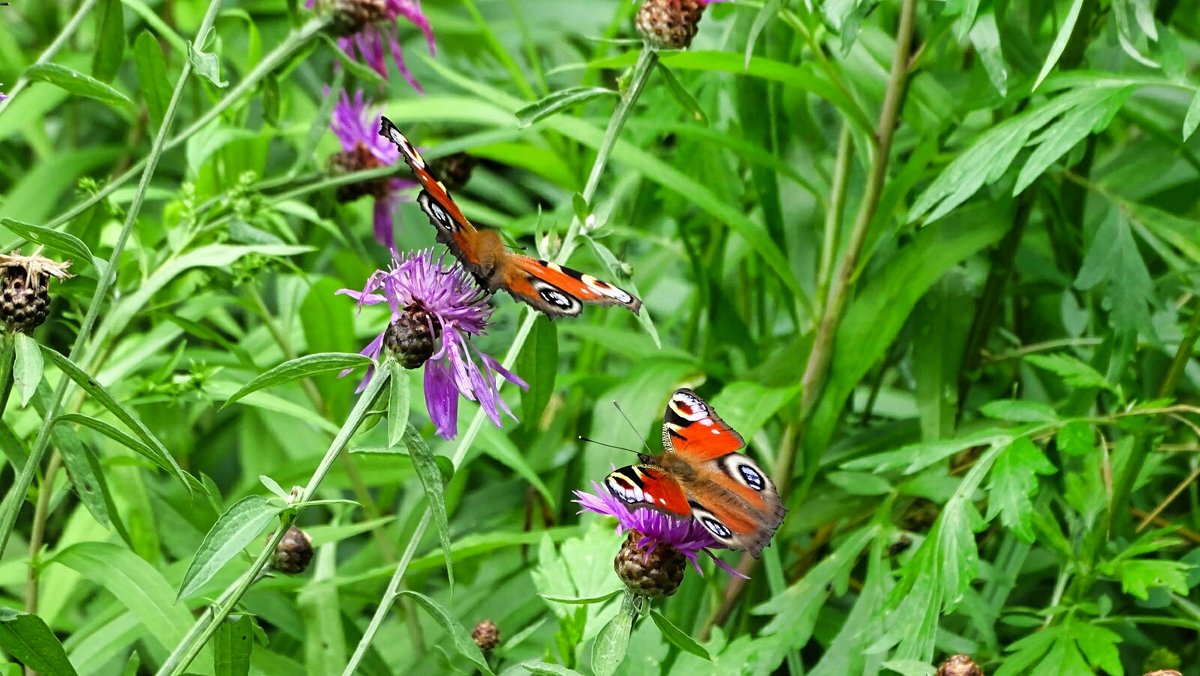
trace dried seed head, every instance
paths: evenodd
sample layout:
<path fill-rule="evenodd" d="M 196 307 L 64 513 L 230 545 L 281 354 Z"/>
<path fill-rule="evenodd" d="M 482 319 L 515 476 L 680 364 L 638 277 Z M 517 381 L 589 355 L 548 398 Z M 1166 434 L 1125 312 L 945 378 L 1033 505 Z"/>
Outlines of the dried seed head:
<path fill-rule="evenodd" d="M 377 168 L 384 165 L 370 150 L 366 145 L 360 142 L 351 151 L 342 151 L 331 155 L 328 161 L 331 173 L 335 175 L 342 175 Z M 386 198 L 391 192 L 390 179 L 385 177 L 345 184 L 338 186 L 335 194 L 338 201 L 344 203 L 351 202 L 368 195 L 380 199 Z"/>
<path fill-rule="evenodd" d="M 388 18 L 386 0 L 333 0 L 331 4 L 333 20 L 330 26 L 330 32 L 334 35 L 339 37 L 352 35 L 359 32 L 371 24 L 380 22 Z"/>
<path fill-rule="evenodd" d="M 28 333 L 43 323 L 49 315 L 50 298 L 48 288 L 51 277 L 62 280 L 70 277 L 66 270 L 70 265 L 70 261 L 59 263 L 38 255 L 26 256 L 15 254 L 0 255 L 0 318 L 11 332 Z"/>
<path fill-rule="evenodd" d="M 314 554 L 310 536 L 299 528 L 291 525 L 283 538 L 276 546 L 271 565 L 276 570 L 288 575 L 295 575 L 305 572 Z"/>
<path fill-rule="evenodd" d="M 1142 670 L 1147 672 L 1146 676 L 1178 676 L 1179 672 L 1177 670 L 1182 664 L 1182 658 L 1176 653 L 1163 645 L 1153 649 L 1147 656 L 1143 663 Z"/>
<path fill-rule="evenodd" d="M 474 157 L 466 153 L 460 152 L 430 161 L 430 171 L 436 176 L 440 177 L 446 189 L 452 192 L 460 189 L 466 185 L 470 178 L 477 162 Z"/>
<path fill-rule="evenodd" d="M 500 642 L 500 634 L 497 626 L 493 621 L 485 619 L 476 624 L 471 633 L 472 638 L 476 644 L 486 655 L 496 648 Z"/>
<path fill-rule="evenodd" d="M 972 658 L 966 655 L 959 654 L 946 659 L 937 669 L 936 676 L 985 676 L 984 672 L 975 662 Z"/>
<path fill-rule="evenodd" d="M 645 0 L 636 16 L 635 24 L 645 43 L 653 49 L 685 49 L 690 45 L 698 30 L 698 25 L 707 4 L 703 0 Z"/>
<path fill-rule="evenodd" d="M 440 327 L 429 312 L 423 306 L 414 303 L 404 310 L 389 326 L 384 335 L 384 350 L 391 354 L 407 369 L 414 369 L 420 367 L 434 354 L 437 340 L 440 335 Z"/>
<path fill-rule="evenodd" d="M 619 578 L 634 593 L 649 597 L 668 596 L 675 593 L 682 581 L 687 562 L 686 556 L 667 544 L 659 543 L 650 551 L 639 547 L 638 543 L 643 537 L 642 533 L 631 529 L 614 560 L 614 568 Z"/>

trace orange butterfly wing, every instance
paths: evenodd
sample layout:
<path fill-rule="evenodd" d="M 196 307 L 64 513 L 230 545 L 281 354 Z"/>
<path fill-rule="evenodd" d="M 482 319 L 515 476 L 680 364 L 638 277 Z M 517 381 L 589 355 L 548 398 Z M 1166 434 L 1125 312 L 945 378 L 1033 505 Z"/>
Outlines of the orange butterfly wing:
<path fill-rule="evenodd" d="M 583 304 L 625 306 L 636 314 L 642 305 L 641 300 L 620 288 L 586 274 L 552 263 L 512 253 L 506 250 L 500 236 L 493 231 L 476 229 L 463 214 L 442 183 L 429 170 L 427 163 L 413 145 L 389 119 L 382 117 L 380 134 L 394 143 L 423 189 L 416 200 L 438 232 L 437 238 L 490 293 L 502 288 L 519 301 L 527 304 L 551 317 L 579 315 Z"/>
<path fill-rule="evenodd" d="M 605 485 L 610 493 L 630 506 L 644 506 L 677 516 L 686 518 L 692 516 L 692 509 L 687 496 L 679 482 L 662 469 L 646 465 L 635 465 L 616 469 L 605 478 Z"/>

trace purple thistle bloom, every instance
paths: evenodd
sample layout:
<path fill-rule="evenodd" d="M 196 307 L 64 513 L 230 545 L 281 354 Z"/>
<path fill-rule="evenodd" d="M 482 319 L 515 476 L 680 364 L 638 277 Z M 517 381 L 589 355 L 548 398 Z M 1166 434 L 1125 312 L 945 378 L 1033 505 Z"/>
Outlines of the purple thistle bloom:
<path fill-rule="evenodd" d="M 717 566 L 736 577 L 746 577 L 715 556 L 710 549 L 725 547 L 717 541 L 694 519 L 683 519 L 646 507 L 631 507 L 611 494 L 593 481 L 592 487 L 595 494 L 573 490 L 578 499 L 574 501 L 588 511 L 617 518 L 617 532 L 635 531 L 643 535 L 636 545 L 650 555 L 660 544 L 674 548 L 687 558 L 699 574 L 703 575 L 698 562 L 698 553 L 703 552 L 713 559 Z"/>
<path fill-rule="evenodd" d="M 356 91 L 353 100 L 343 91 L 333 111 L 330 127 L 342 146 L 343 152 L 333 160 L 347 171 L 357 171 L 395 164 L 399 158 L 399 150 L 376 132 L 380 110 L 365 100 L 362 91 Z M 364 194 L 372 194 L 375 200 L 373 214 L 375 240 L 389 249 L 395 249 L 394 222 L 394 212 L 399 192 L 404 189 L 415 186 L 415 182 L 396 178 L 381 178 L 360 187 L 343 186 L 347 200 L 356 198 Z"/>
<path fill-rule="evenodd" d="M 402 260 L 393 251 L 393 265 L 389 271 L 377 271 L 370 276 L 362 292 L 346 289 L 337 292 L 355 299 L 360 306 L 387 303 L 393 322 L 405 311 L 420 310 L 434 323 L 435 333 L 440 336 L 440 347 L 425 363 L 424 386 L 428 412 L 440 436 L 452 440 L 457 434 L 458 394 L 478 403 L 496 426 L 501 427 L 500 410 L 517 420 L 500 395 L 498 375 L 526 390 L 527 384 L 488 355 L 471 350 L 469 336 L 483 334 L 493 309 L 470 275 L 458 265 L 443 266 L 440 259 L 435 260 L 430 249 L 417 252 Z M 366 346 L 362 354 L 378 360 L 384 341 L 385 330 Z M 363 389 L 374 371 L 370 368 L 358 391 Z"/>
<path fill-rule="evenodd" d="M 350 17 L 351 24 L 358 28 L 353 32 L 338 38 L 338 46 L 350 58 L 357 56 L 384 79 L 388 78 L 386 58 L 388 51 L 399 72 L 411 86 L 419 92 L 423 91 L 405 65 L 402 51 L 398 39 L 397 18 L 404 18 L 423 32 L 432 55 L 436 52 L 436 44 L 428 18 L 422 12 L 419 0 L 333 0 L 332 4 L 335 12 L 342 12 Z M 317 0 L 307 0 L 306 7 L 312 9 Z"/>

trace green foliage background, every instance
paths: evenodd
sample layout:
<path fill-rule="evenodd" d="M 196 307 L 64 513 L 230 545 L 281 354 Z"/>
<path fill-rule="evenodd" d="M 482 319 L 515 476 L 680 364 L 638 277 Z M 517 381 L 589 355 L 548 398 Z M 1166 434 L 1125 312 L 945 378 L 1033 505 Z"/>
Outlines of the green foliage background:
<path fill-rule="evenodd" d="M 0 434 L 0 670 L 52 673 L 389 673 L 491 670 L 519 673 L 929 673 L 949 654 L 968 653 L 991 674 L 1135 673 L 1172 666 L 1199 675 L 1200 492 L 1198 488 L 1200 197 L 1200 24 L 1192 7 L 1169 0 L 736 1 L 709 6 L 689 51 L 661 53 L 644 89 L 629 93 L 644 55 L 628 1 L 427 0 L 439 48 L 430 56 L 417 29 L 399 23 L 406 57 L 425 93 L 344 62 L 302 3 L 261 0 L 14 0 L 0 18 L 0 134 L 2 244 L 73 261 L 74 279 L 52 284 L 53 317 L 32 335 L 4 338 L 6 402 Z M 391 167 L 338 178 L 327 173 L 329 109 L 340 90 L 364 89 L 432 159 L 465 150 L 481 162 L 458 200 L 470 218 L 547 257 L 568 248 L 571 265 L 633 288 L 645 299 L 644 323 L 619 310 L 590 308 L 577 320 L 537 320 L 503 293 L 481 351 L 512 356 L 530 391 L 502 390 L 521 421 L 495 430 L 464 400 L 458 440 L 433 437 L 418 375 L 384 370 L 378 400 L 335 375 L 388 319 L 333 292 L 361 286 L 389 256 L 372 238 L 370 200 L 337 204 L 336 185 L 407 171 Z M 760 563 L 720 553 L 752 576 L 744 585 L 710 564 L 630 626 L 610 563 L 620 540 L 603 520 L 577 514 L 572 495 L 630 456 L 577 441 L 579 434 L 630 447 L 656 442 L 666 397 L 685 384 L 709 399 L 778 482 L 790 512 Z M 294 520 L 311 535 L 318 554 L 304 576 L 255 578 L 276 532 Z M 433 230 L 413 203 L 402 204 L 397 236 L 402 251 L 433 246 Z M 466 633 L 485 617 L 499 625 L 502 645 L 485 658 Z M 247 384 L 287 361 L 303 378 L 266 377 L 268 386 L 227 404 Z M 583 87 L 624 91 L 625 98 L 594 94 L 555 108 L 553 95 Z M 594 162 L 603 170 L 595 194 L 579 200 Z"/>

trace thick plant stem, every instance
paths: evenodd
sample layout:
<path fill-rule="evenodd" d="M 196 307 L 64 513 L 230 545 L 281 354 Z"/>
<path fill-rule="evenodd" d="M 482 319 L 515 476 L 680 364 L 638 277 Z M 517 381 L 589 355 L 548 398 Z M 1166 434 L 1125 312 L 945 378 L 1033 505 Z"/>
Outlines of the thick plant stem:
<path fill-rule="evenodd" d="M 611 153 L 623 127 L 646 84 L 657 60 L 657 52 L 645 48 L 634 66 L 627 91 L 614 111 L 582 193 L 588 203 L 594 196 Z M 431 520 L 431 514 L 428 509 L 416 527 L 369 624 L 342 674 L 346 676 L 356 671 L 393 602 L 419 541 L 423 538 Z M 460 439 L 451 457 L 452 464 L 458 469 L 486 420 L 483 409 L 477 409 L 466 431 Z M 534 310 L 528 310 L 502 363 L 505 368 L 511 369 L 531 331 L 538 314 Z M 576 217 L 569 228 L 555 261 L 564 262 L 573 250 L 583 224 Z"/>
<path fill-rule="evenodd" d="M 108 297 L 109 291 L 114 284 L 119 261 L 139 214 L 152 178 L 165 148 L 167 134 L 177 110 L 192 67 L 190 61 L 185 63 L 151 150 L 143 164 L 144 171 L 109 259 L 90 302 L 69 356 L 72 361 L 76 361 L 84 348 Z M 49 444 L 51 426 L 73 380 L 63 377 L 55 389 L 28 459 L 0 508 L 0 557 L 3 556 L 26 493 Z M 211 30 L 222 0 L 212 0 L 193 44 L 198 50 Z"/>
<path fill-rule="evenodd" d="M 327 23 L 328 19 L 318 17 L 311 20 L 291 33 L 273 50 L 269 53 L 237 84 L 193 123 L 165 143 L 163 152 L 174 149 L 185 142 L 235 104 L 261 81 L 318 35 Z M 113 193 L 147 164 L 148 158 L 136 163 L 122 174 L 108 182 L 94 193 L 47 224 L 51 229 L 63 225 Z M 197 50 L 202 44 L 195 44 Z"/>
<path fill-rule="evenodd" d="M 68 23 L 54 40 L 32 65 L 36 66 L 50 62 L 62 47 L 69 41 L 83 21 L 95 7 L 99 0 L 85 0 Z M 29 80 L 22 74 L 7 93 L 6 98 L 0 102 L 0 114 L 1 116 L 13 99 L 28 85 Z"/>
<path fill-rule="evenodd" d="M 825 304 L 801 382 L 802 387 L 796 442 L 781 450 L 775 472 L 779 479 L 779 490 L 793 504 L 802 501 L 816 477 L 820 449 L 806 449 L 804 459 L 804 473 L 800 484 L 794 492 L 789 492 L 796 449 L 805 447 L 804 438 L 808 420 L 818 403 L 830 368 L 836 334 L 848 301 L 870 226 L 877 210 L 886 180 L 892 144 L 908 84 L 916 0 L 904 0 L 901 7 L 894 57 L 875 137 L 874 149 L 864 193 L 844 254 L 830 283 Z M 709 625 L 728 616 L 744 588 L 739 579 L 730 582 L 721 603 L 713 613 Z M 736 569 L 746 575 L 756 567 L 758 560 L 743 554 Z"/>
<path fill-rule="evenodd" d="M 284 515 L 278 528 L 249 569 L 222 594 L 217 602 L 199 618 L 157 673 L 161 676 L 183 673 L 251 586 L 261 577 L 277 546 L 306 504 L 311 501 L 317 489 L 386 386 L 390 372 L 387 368 L 378 368 L 337 434 L 291 510 Z"/>

